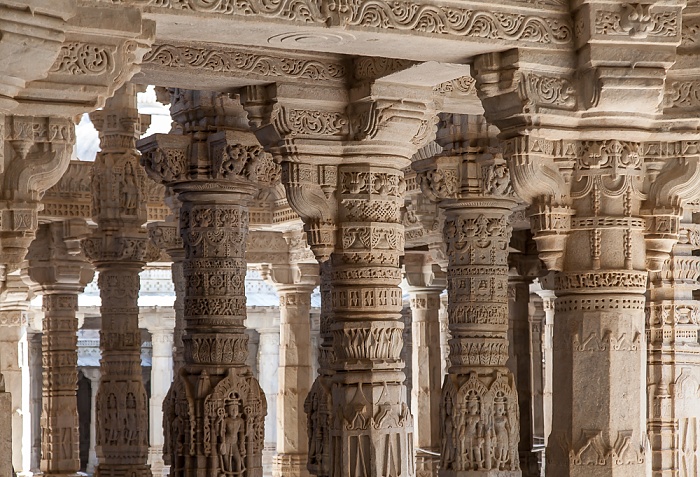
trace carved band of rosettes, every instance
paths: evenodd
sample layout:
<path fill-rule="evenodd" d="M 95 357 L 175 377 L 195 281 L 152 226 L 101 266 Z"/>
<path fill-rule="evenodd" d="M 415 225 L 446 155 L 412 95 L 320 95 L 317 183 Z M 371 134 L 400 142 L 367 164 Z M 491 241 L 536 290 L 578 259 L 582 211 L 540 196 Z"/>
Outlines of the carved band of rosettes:
<path fill-rule="evenodd" d="M 342 80 L 346 74 L 346 66 L 339 62 L 300 58 L 278 57 L 267 54 L 260 54 L 245 50 L 219 49 L 215 50 L 177 45 L 163 44 L 154 46 L 152 50 L 144 56 L 143 63 L 147 67 L 151 65 L 177 69 L 202 70 L 209 72 L 224 73 L 248 73 L 268 77 L 275 77 L 287 79 L 300 79 L 317 81 Z"/>
<path fill-rule="evenodd" d="M 186 284 L 186 296 L 191 298 L 196 297 L 210 297 L 217 296 L 222 297 L 241 296 L 245 296 L 244 271 L 240 269 L 223 268 L 206 268 L 198 269 L 196 273 L 188 273 L 185 278 Z M 193 269 L 188 267 L 188 271 Z M 190 263 L 190 267 L 194 264 Z"/>
<path fill-rule="evenodd" d="M 185 297 L 184 312 L 189 324 L 192 318 L 203 317 L 201 318 L 214 317 L 222 317 L 221 325 L 231 324 L 235 321 L 241 321 L 245 318 L 246 302 L 245 296 L 237 296 L 233 297 L 211 297 L 199 298 Z"/>

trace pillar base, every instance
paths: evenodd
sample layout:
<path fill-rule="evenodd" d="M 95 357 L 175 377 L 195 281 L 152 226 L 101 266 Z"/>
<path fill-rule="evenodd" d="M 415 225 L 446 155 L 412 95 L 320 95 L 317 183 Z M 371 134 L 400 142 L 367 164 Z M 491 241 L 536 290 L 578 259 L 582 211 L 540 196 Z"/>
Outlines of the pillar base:
<path fill-rule="evenodd" d="M 273 458 L 272 471 L 273 477 L 310 477 L 311 475 L 307 468 L 307 456 L 304 454 L 278 454 Z"/>
<path fill-rule="evenodd" d="M 416 451 L 416 477 L 437 477 L 439 468 L 440 459 L 440 455 L 427 454 Z"/>

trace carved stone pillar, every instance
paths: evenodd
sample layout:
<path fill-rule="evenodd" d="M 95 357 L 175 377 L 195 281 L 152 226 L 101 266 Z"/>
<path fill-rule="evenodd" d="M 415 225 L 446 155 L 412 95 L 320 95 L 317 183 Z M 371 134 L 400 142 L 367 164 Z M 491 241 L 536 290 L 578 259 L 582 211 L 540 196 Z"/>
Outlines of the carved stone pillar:
<path fill-rule="evenodd" d="M 77 341 L 78 321 L 76 316 L 78 296 L 93 277 L 93 269 L 82 254 L 77 237 L 85 233 L 84 224 L 76 224 L 56 222 L 40 226 L 27 254 L 23 275 L 34 291 L 43 296 L 43 337 L 42 342 L 43 382 L 41 423 L 42 445 L 41 472 L 46 475 L 76 475 L 80 470 L 78 431 L 78 413 L 76 397 L 78 372 L 77 365 Z"/>
<path fill-rule="evenodd" d="M 97 422 L 96 407 L 101 373 L 99 368 L 83 368 L 82 371 L 85 377 L 89 379 L 91 387 L 90 432 L 90 447 L 86 472 L 91 475 L 94 474 L 98 464 L 96 449 Z"/>
<path fill-rule="evenodd" d="M 700 226 L 689 222 L 694 206 L 685 208 L 685 219 L 681 225 L 681 238 L 661 271 L 650 274 L 649 300 L 647 307 L 648 385 L 648 426 L 651 449 L 652 477 L 688 477 L 697 475 L 700 471 L 700 398 L 697 391 L 700 386 L 700 360 L 697 356 L 700 306 L 693 298 L 693 290 L 700 288 L 697 280 L 700 275 L 700 257 L 693 256 L 692 251 L 700 247 Z"/>
<path fill-rule="evenodd" d="M 309 441 L 306 418 L 302 413 L 305 401 L 313 382 L 311 363 L 311 333 L 310 320 L 311 294 L 319 281 L 318 265 L 314 263 L 292 263 L 287 266 L 264 266 L 263 277 L 275 284 L 280 297 L 280 329 L 277 408 L 277 430 L 276 455 L 273 461 L 273 477 L 308 477 L 307 462 Z M 306 245 L 303 235 L 299 232 L 290 232 L 285 235 L 289 248 L 291 261 L 305 249 Z"/>
<path fill-rule="evenodd" d="M 516 193 L 528 204 L 533 234 L 543 263 L 553 272 L 542 283 L 556 294 L 556 317 L 553 334 L 553 425 L 546 452 L 546 475 L 560 477 L 633 477 L 648 475 L 649 461 L 646 419 L 644 320 L 647 271 L 660 271 L 679 235 L 679 223 L 685 202 L 697 198 L 700 181 L 700 152 L 697 147 L 697 128 L 690 125 L 697 112 L 685 117 L 682 111 L 669 111 L 671 95 L 664 97 L 669 68 L 678 60 L 678 48 L 685 36 L 679 28 L 666 29 L 666 25 L 682 21 L 683 4 L 634 5 L 583 1 L 572 6 L 576 33 L 575 49 L 549 54 L 544 62 L 539 53 L 516 50 L 479 56 L 473 63 L 477 89 L 488 120 L 499 128 Z"/>
<path fill-rule="evenodd" d="M 460 115 L 442 115 L 436 140 L 445 148 L 437 157 L 413 162 L 423 193 L 445 209 L 444 236 L 447 248 L 448 314 L 450 332 L 450 364 L 443 388 L 442 399 L 442 446 L 440 473 L 441 477 L 453 477 L 470 475 L 499 476 L 521 476 L 517 445 L 520 438 L 518 397 L 514 376 L 506 366 L 508 355 L 508 248 L 512 230 L 508 219 L 515 202 L 507 168 L 499 151 L 493 143 L 493 136 L 483 118 Z"/>
<path fill-rule="evenodd" d="M 440 296 L 446 285 L 446 278 L 439 265 L 434 264 L 427 253 L 407 253 L 404 259 L 405 277 L 409 285 L 410 305 L 412 316 L 412 372 L 413 376 L 411 402 L 412 413 L 414 417 L 414 442 L 416 465 L 416 477 L 434 477 L 438 475 L 441 448 L 440 437 L 440 412 L 442 369 L 443 362 L 440 338 L 440 324 L 439 320 Z"/>
<path fill-rule="evenodd" d="M 545 343 L 544 339 L 546 316 L 543 306 L 543 300 L 535 293 L 530 293 L 529 298 L 528 316 L 529 328 L 531 388 L 533 452 L 537 454 L 539 469 L 539 476 L 544 476 L 544 447 L 546 442 L 545 421 L 545 414 L 551 410 L 551 389 L 548 397 L 549 403 L 545 406 Z M 551 361 L 551 350 L 546 359 Z M 551 429 L 551 420 L 548 428 Z"/>
<path fill-rule="evenodd" d="M 0 459 L 0 471 L 5 476 L 10 477 L 13 471 L 27 475 L 30 471 L 30 455 L 32 426 L 29 417 L 31 412 L 29 395 L 30 379 L 26 353 L 27 341 L 28 314 L 30 295 L 28 288 L 17 274 L 5 275 L 4 267 L 0 265 L 0 281 L 2 285 L 0 289 L 0 412 Z"/>
<path fill-rule="evenodd" d="M 163 403 L 173 380 L 173 333 L 175 322 L 175 316 L 159 315 L 141 317 L 140 323 L 142 327 L 146 327 L 151 334 L 152 350 L 150 387 L 151 393 L 149 408 L 149 457 L 148 461 L 154 476 L 167 476 L 169 469 L 164 463 L 163 454 L 164 435 L 163 430 L 164 417 L 163 412 Z"/>
<path fill-rule="evenodd" d="M 91 114 L 91 118 L 100 134 L 101 151 L 96 158 L 92 176 L 93 218 L 98 227 L 91 237 L 83 240 L 83 249 L 99 273 L 98 279 L 101 301 L 102 328 L 100 333 L 101 363 L 101 377 L 96 405 L 97 419 L 97 452 L 99 464 L 95 474 L 101 477 L 151 477 L 150 469 L 147 465 L 148 449 L 148 401 L 142 378 L 140 354 L 141 350 L 141 335 L 138 322 L 139 315 L 138 298 L 140 283 L 139 274 L 148 259 L 147 252 L 149 240 L 145 230 L 147 178 L 139 164 L 138 151 L 134 148 L 140 129 L 140 120 L 136 107 L 137 86 L 126 84 L 108 101 L 104 109 Z"/>
<path fill-rule="evenodd" d="M 529 318 L 529 310 L 530 284 L 539 271 L 539 260 L 536 254 L 530 255 L 523 253 L 511 253 L 509 259 L 510 268 L 508 280 L 509 310 L 509 341 L 510 341 L 508 366 L 515 378 L 518 392 L 518 399 L 520 410 L 520 432 L 519 453 L 521 469 L 524 477 L 538 477 L 540 473 L 539 460 L 535 450 L 534 428 L 533 417 L 534 403 L 532 399 L 533 393 L 534 378 L 532 367 L 534 357 L 531 346 L 532 342 Z M 514 240 L 510 243 L 516 242 L 516 248 L 522 252 L 526 252 L 527 240 Z M 540 359 L 541 364 L 541 353 L 537 352 Z"/>
<path fill-rule="evenodd" d="M 248 204 L 261 186 L 270 185 L 279 177 L 279 169 L 246 129 L 245 113 L 237 101 L 221 94 L 179 90 L 172 90 L 171 114 L 182 129 L 181 135 L 156 135 L 139 141 L 139 147 L 144 154 L 143 161 L 149 174 L 173 190 L 182 204 L 180 211 L 180 232 L 185 248 L 183 267 L 185 279 L 185 363 L 176 377 L 164 408 L 166 426 L 165 452 L 170 454 L 171 475 L 179 477 L 232 473 L 245 477 L 260 477 L 267 405 L 263 391 L 246 364 L 248 340 L 245 330 L 246 307 L 244 286 L 246 271 L 245 250 L 249 219 Z"/>
<path fill-rule="evenodd" d="M 277 419 L 279 384 L 280 342 L 280 327 L 257 328 L 259 334 L 258 357 L 258 380 L 269 404 L 264 423 L 265 424 L 263 462 L 265 473 L 271 472 L 273 460 L 276 450 L 278 436 L 277 431 Z"/>
<path fill-rule="evenodd" d="M 403 172 L 413 154 L 432 135 L 435 106 L 430 90 L 411 87 L 411 82 L 383 84 L 376 78 L 401 63 L 374 66 L 374 59 L 357 59 L 352 73 L 310 84 L 305 88 L 280 83 L 270 87 L 248 87 L 244 93 L 244 103 L 261 144 L 282 163 L 284 184 L 291 207 L 301 216 L 310 246 L 319 263 L 331 262 L 322 267 L 322 299 L 330 299 L 331 313 L 322 317 L 321 377 L 316 381 L 305 404 L 310 423 L 309 471 L 320 476 L 414 475 L 412 420 L 406 397 L 404 363 L 401 359 L 403 325 L 401 321 L 400 258 L 403 253 L 404 233 L 400 214 L 406 188 Z M 333 362 L 327 351 L 333 346 Z M 412 98 L 404 102 L 395 98 Z"/>

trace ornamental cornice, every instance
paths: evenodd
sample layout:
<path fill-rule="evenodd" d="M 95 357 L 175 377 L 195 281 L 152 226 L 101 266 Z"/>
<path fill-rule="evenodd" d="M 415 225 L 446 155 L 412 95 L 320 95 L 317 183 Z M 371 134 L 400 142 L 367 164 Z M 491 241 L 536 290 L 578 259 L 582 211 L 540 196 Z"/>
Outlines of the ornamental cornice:
<path fill-rule="evenodd" d="M 496 4 L 480 1 L 462 2 L 457 6 L 427 0 L 390 2 L 378 0 L 341 0 L 321 3 L 311 0 L 254 0 L 242 3 L 231 0 L 121 0 L 125 3 L 140 6 L 148 11 L 151 17 L 165 16 L 175 11 L 195 19 L 226 17 L 249 21 L 256 20 L 261 23 L 285 21 L 293 31 L 303 25 L 305 29 L 330 28 L 330 39 L 336 30 L 344 32 L 357 32 L 358 36 L 370 31 L 389 33 L 420 32 L 424 37 L 447 38 L 461 41 L 471 40 L 475 43 L 520 41 L 526 46 L 539 47 L 546 45 L 558 47 L 570 45 L 574 38 L 573 26 L 564 3 L 557 0 L 528 1 L 524 0 L 513 0 Z"/>

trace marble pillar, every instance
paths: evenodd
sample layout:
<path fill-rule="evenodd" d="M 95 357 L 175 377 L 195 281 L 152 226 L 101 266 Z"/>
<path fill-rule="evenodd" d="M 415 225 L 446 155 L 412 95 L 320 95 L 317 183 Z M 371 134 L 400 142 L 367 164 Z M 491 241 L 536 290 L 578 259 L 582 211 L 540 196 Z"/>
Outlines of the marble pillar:
<path fill-rule="evenodd" d="M 414 162 L 412 166 L 417 173 L 423 194 L 437 202 L 445 211 L 444 238 L 447 250 L 448 312 L 449 326 L 452 336 L 449 342 L 450 364 L 442 391 L 442 440 L 440 477 L 482 476 L 521 477 L 518 445 L 520 440 L 518 395 L 514 375 L 506 366 L 509 354 L 508 327 L 508 249 L 512 232 L 509 217 L 516 202 L 511 186 L 507 168 L 494 141 L 495 131 L 481 118 L 466 115 L 442 114 L 436 141 L 443 146 L 443 152 L 435 157 Z M 444 177 L 453 177 L 455 182 L 446 187 Z"/>
<path fill-rule="evenodd" d="M 539 477 L 540 473 L 539 457 L 535 450 L 533 414 L 534 404 L 532 399 L 533 393 L 533 378 L 532 365 L 534 357 L 531 350 L 532 343 L 529 316 L 530 283 L 539 271 L 539 260 L 537 256 L 511 252 L 509 256 L 510 267 L 508 280 L 509 312 L 509 323 L 508 332 L 510 345 L 508 367 L 514 375 L 518 392 L 518 401 L 520 409 L 520 434 L 519 449 L 520 465 L 523 477 Z M 524 248 L 525 240 L 517 240 L 512 240 Z"/>
<path fill-rule="evenodd" d="M 545 405 L 544 398 L 545 376 L 544 339 L 546 315 L 544 309 L 542 299 L 535 293 L 531 292 L 529 296 L 528 318 L 529 328 L 531 386 L 533 451 L 537 454 L 539 469 L 539 477 L 544 476 L 545 425 Z"/>
<path fill-rule="evenodd" d="M 91 114 L 91 119 L 99 133 L 101 150 L 95 160 L 91 182 L 93 219 L 97 225 L 91 236 L 82 241 L 83 250 L 99 273 L 98 280 L 101 302 L 102 328 L 100 332 L 101 364 L 101 376 L 96 405 L 98 466 L 95 473 L 100 477 L 150 477 L 151 473 L 148 464 L 148 400 L 142 377 L 138 298 L 140 286 L 139 274 L 151 255 L 155 258 L 161 251 L 150 247 L 149 239 L 143 226 L 147 220 L 146 197 L 149 182 L 139 163 L 139 155 L 134 145 L 141 131 L 140 118 L 136 106 L 137 86 L 127 83 L 107 101 L 104 108 Z"/>
<path fill-rule="evenodd" d="M 437 477 L 441 451 L 440 434 L 440 412 L 442 369 L 443 363 L 440 332 L 439 312 L 441 303 L 440 296 L 446 286 L 446 278 L 439 265 L 433 263 L 427 253 L 407 253 L 404 258 L 405 276 L 407 282 L 410 299 L 412 338 L 412 379 L 411 407 L 414 418 L 414 442 L 416 465 L 416 477 Z"/>
<path fill-rule="evenodd" d="M 311 294 L 319 282 L 319 272 L 317 263 L 298 263 L 294 259 L 307 249 L 303 234 L 299 232 L 289 232 L 285 234 L 291 261 L 288 265 L 263 266 L 263 277 L 275 285 L 280 299 L 280 323 L 278 357 L 278 382 L 276 432 L 276 454 L 273 460 L 273 477 L 310 477 L 307 467 L 308 449 L 309 444 L 306 416 L 303 412 L 304 404 L 313 382 L 311 363 L 312 358 L 311 345 Z"/>
<path fill-rule="evenodd" d="M 23 277 L 35 293 L 41 294 L 43 298 L 43 333 L 42 344 L 43 382 L 41 423 L 42 447 L 41 470 L 44 475 L 76 476 L 80 469 L 78 414 L 76 397 L 78 376 L 77 361 L 77 342 L 78 320 L 76 316 L 78 296 L 92 279 L 94 274 L 93 269 L 80 250 L 78 237 L 87 233 L 85 224 L 55 222 L 40 225 L 26 256 L 25 267 L 22 271 Z"/>
<path fill-rule="evenodd" d="M 317 475 L 347 476 L 414 475 L 412 423 L 404 382 L 402 302 L 400 258 L 403 254 L 404 232 L 401 215 L 406 187 L 403 171 L 416 151 L 431 136 L 435 105 L 432 94 L 422 95 L 407 85 L 375 86 L 377 69 L 369 58 L 367 67 L 354 65 L 340 78 L 318 82 L 305 88 L 281 83 L 272 88 L 257 86 L 247 87 L 241 97 L 260 143 L 282 163 L 282 179 L 290 206 L 303 218 L 308 243 L 319 263 L 330 262 L 322 271 L 322 281 L 329 280 L 330 314 L 322 317 L 321 334 L 331 339 L 321 346 L 333 346 L 333 362 L 321 356 L 321 375 L 316 381 L 306 403 L 310 422 L 309 432 L 314 443 L 309 452 L 309 470 Z M 395 102 L 396 97 L 411 97 L 410 101 Z M 357 67 L 369 75 L 353 75 Z"/>
<path fill-rule="evenodd" d="M 30 389 L 30 379 L 27 352 L 28 315 L 30 292 L 18 274 L 14 273 L 3 278 L 2 288 L 0 290 L 0 383 L 4 388 L 0 395 L 3 407 L 2 422 L 0 429 L 2 433 L 2 473 L 13 472 L 29 475 L 31 471 L 32 422 L 31 417 L 32 411 L 29 393 Z"/>
<path fill-rule="evenodd" d="M 700 257 L 694 256 L 693 251 L 700 248 L 700 225 L 691 223 L 693 211 L 698 210 L 696 206 L 685 207 L 684 219 L 681 225 L 681 240 L 673 248 L 670 259 L 665 263 L 661 272 L 651 272 L 649 282 L 649 300 L 647 304 L 647 423 L 651 448 L 652 477 L 687 477 L 700 475 L 700 362 L 698 351 L 700 305 L 693 298 L 693 291 L 700 289 Z"/>
<path fill-rule="evenodd" d="M 173 190 L 181 203 L 179 228 L 185 251 L 183 266 L 185 282 L 185 333 L 183 337 L 185 363 L 176 377 L 164 407 L 165 421 L 165 452 L 170 455 L 171 475 L 179 477 L 231 473 L 243 477 L 261 477 L 267 405 L 263 391 L 246 363 L 248 352 L 248 338 L 245 332 L 246 304 L 244 283 L 246 272 L 245 252 L 249 221 L 249 204 L 261 187 L 268 187 L 279 178 L 279 168 L 257 143 L 254 136 L 248 132 L 245 112 L 237 100 L 224 94 L 174 89 L 171 94 L 171 114 L 182 134 L 154 135 L 138 142 L 148 174 Z"/>
<path fill-rule="evenodd" d="M 86 378 L 90 379 L 91 393 L 91 406 L 90 413 L 91 417 L 90 426 L 90 449 L 88 459 L 88 463 L 85 471 L 90 475 L 94 474 L 98 464 L 96 449 L 97 422 L 96 407 L 101 373 L 99 368 L 83 368 L 82 371 Z"/>
<path fill-rule="evenodd" d="M 257 329 L 259 334 L 258 357 L 257 367 L 259 374 L 259 382 L 269 404 L 267 415 L 265 419 L 265 433 L 263 459 L 263 467 L 271 472 L 273 459 L 276 453 L 277 441 L 277 418 L 279 385 L 280 347 L 280 327 L 262 328 Z"/>
<path fill-rule="evenodd" d="M 163 403 L 173 380 L 173 332 L 175 324 L 175 317 L 161 316 L 158 325 L 149 322 L 147 328 L 151 334 L 152 350 L 150 387 L 151 385 L 151 393 L 149 405 L 149 465 L 154 476 L 164 477 L 168 475 L 169 467 L 165 465 L 163 458 L 164 435 L 163 430 Z M 147 324 L 142 321 L 142 325 Z"/>

